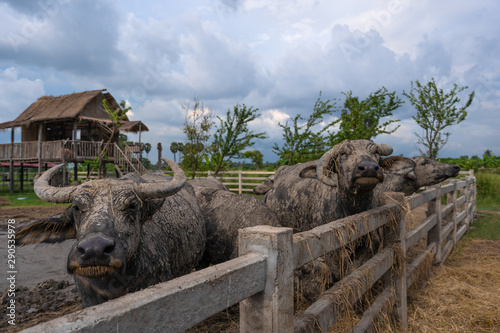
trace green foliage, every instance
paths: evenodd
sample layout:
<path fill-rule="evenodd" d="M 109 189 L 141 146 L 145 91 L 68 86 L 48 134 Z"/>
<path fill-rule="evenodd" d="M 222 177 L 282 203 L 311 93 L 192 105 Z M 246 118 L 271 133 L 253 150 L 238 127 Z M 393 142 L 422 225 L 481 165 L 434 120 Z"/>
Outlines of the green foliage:
<path fill-rule="evenodd" d="M 33 191 L 22 193 L 16 193 L 12 194 L 7 190 L 0 191 L 0 196 L 7 198 L 9 201 L 11 203 L 6 206 L 9 207 L 32 206 L 54 206 L 54 203 L 44 201 L 38 198 L 38 197 Z M 70 204 L 61 204 L 64 206 L 68 206 Z"/>
<path fill-rule="evenodd" d="M 465 155 L 458 158 L 438 158 L 437 161 L 453 164 L 460 166 L 464 170 L 470 170 L 472 169 L 476 171 L 480 168 L 493 169 L 500 168 L 500 156 L 494 156 L 491 150 L 486 150 L 484 154 L 482 159 L 475 155 L 470 158 Z"/>
<path fill-rule="evenodd" d="M 212 148 L 214 161 L 216 161 L 216 165 L 214 175 L 216 176 L 222 168 L 224 160 L 231 158 L 240 158 L 241 154 L 243 150 L 254 145 L 256 139 L 266 139 L 266 132 L 258 133 L 248 130 L 248 123 L 261 116 L 257 113 L 259 109 L 251 107 L 247 108 L 246 104 L 240 105 L 238 104 L 233 107 L 233 112 L 229 109 L 227 112 L 225 119 L 218 117 L 220 124 L 214 135 L 214 140 Z"/>
<path fill-rule="evenodd" d="M 174 162 L 176 162 L 176 154 L 179 150 L 179 144 L 176 142 L 172 142 L 170 146 L 170 151 L 173 153 L 174 157 Z"/>
<path fill-rule="evenodd" d="M 248 151 L 244 152 L 241 156 L 241 158 L 247 158 L 251 159 L 255 166 L 257 171 L 258 170 L 261 169 L 263 164 L 263 155 L 260 151 L 256 150 L 252 151 Z"/>
<path fill-rule="evenodd" d="M 150 143 L 144 143 L 142 148 L 144 152 L 145 151 L 147 155 L 147 157 L 152 148 Z"/>
<path fill-rule="evenodd" d="M 184 156 L 182 160 L 181 165 L 190 172 L 191 177 L 194 179 L 198 170 L 199 170 L 208 152 L 208 146 L 206 144 L 210 137 L 210 131 L 213 124 L 212 120 L 213 116 L 211 110 L 204 108 L 203 104 L 195 98 L 193 107 L 191 108 L 189 104 L 186 106 L 182 106 L 186 113 L 183 131 L 187 135 L 187 140 L 182 149 Z"/>
<path fill-rule="evenodd" d="M 394 110 L 400 107 L 404 102 L 397 96 L 395 92 L 389 93 L 385 87 L 382 88 L 371 94 L 364 100 L 360 101 L 358 97 L 352 95 L 352 91 L 344 93 L 345 97 L 344 107 L 341 111 L 341 117 L 333 123 L 341 125 L 339 131 L 331 136 L 331 141 L 330 145 L 332 146 L 346 140 L 367 139 L 371 139 L 380 134 L 390 134 L 396 131 L 401 126 L 399 125 L 391 130 L 386 129 L 390 124 L 398 122 L 398 119 L 387 120 L 380 124 L 381 118 L 392 116 Z"/>
<path fill-rule="evenodd" d="M 500 209 L 500 174 L 491 173 L 489 172 L 478 172 L 475 173 L 477 185 L 477 204 L 479 208 L 484 209 Z"/>
<path fill-rule="evenodd" d="M 279 156 L 278 166 L 287 165 L 293 165 L 299 163 L 305 162 L 319 158 L 326 151 L 327 143 L 327 136 L 324 135 L 325 131 L 333 125 L 333 123 L 328 124 L 319 130 L 312 129 L 321 123 L 326 116 L 332 115 L 335 111 L 336 99 L 331 100 L 321 101 L 321 92 L 319 97 L 315 103 L 313 111 L 305 123 L 300 124 L 300 120 L 304 120 L 300 114 L 296 115 L 293 119 L 293 125 L 291 126 L 287 123 L 278 125 L 283 129 L 283 139 L 284 143 L 281 148 L 276 142 L 273 147 L 273 151 Z"/>
<path fill-rule="evenodd" d="M 473 100 L 475 92 L 474 91 L 470 94 L 466 103 L 461 107 L 456 107 L 460 101 L 458 94 L 469 87 L 458 87 L 457 83 L 448 93 L 437 87 L 434 77 L 426 85 L 422 85 L 419 81 L 411 82 L 411 89 L 409 93 L 403 92 L 403 95 L 407 97 L 413 106 L 417 111 L 417 115 L 412 117 L 423 130 L 425 134 L 421 135 L 415 133 L 418 139 L 417 143 L 424 147 L 419 151 L 426 157 L 435 160 L 439 152 L 446 144 L 450 135 L 450 132 L 443 132 L 445 128 L 460 123 L 465 120 L 467 114 L 466 110 L 471 104 Z"/>

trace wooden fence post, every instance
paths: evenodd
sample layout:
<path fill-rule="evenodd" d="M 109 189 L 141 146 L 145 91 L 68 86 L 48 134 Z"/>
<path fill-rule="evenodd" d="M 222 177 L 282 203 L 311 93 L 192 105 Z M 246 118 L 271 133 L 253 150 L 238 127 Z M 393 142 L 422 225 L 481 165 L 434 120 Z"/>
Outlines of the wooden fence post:
<path fill-rule="evenodd" d="M 440 263 L 442 255 L 441 252 L 441 241 L 442 243 L 441 236 L 441 185 L 438 184 L 433 186 L 436 192 L 436 198 L 428 202 L 428 215 L 435 214 L 436 218 L 436 223 L 434 227 L 429 230 L 427 240 L 428 245 L 434 242 L 437 243 L 436 247 L 436 251 L 434 259 L 434 263 Z"/>
<path fill-rule="evenodd" d="M 238 193 L 241 194 L 242 194 L 242 172 L 240 169 L 238 172 Z"/>
<path fill-rule="evenodd" d="M 464 188 L 465 203 L 463 206 L 466 213 L 465 222 L 467 226 L 467 232 L 469 232 L 471 216 L 470 218 L 470 208 L 469 210 L 470 197 L 471 191 L 469 190 L 469 186 L 468 181 L 469 183 L 469 177 L 466 177 L 466 184 Z"/>
<path fill-rule="evenodd" d="M 453 204 L 453 207 L 451 211 L 448 216 L 452 218 L 447 217 L 448 223 L 453 223 L 453 230 L 452 234 L 453 242 L 453 246 L 456 246 L 457 242 L 457 202 L 456 204 L 457 196 L 457 184 L 458 180 L 452 180 L 449 182 L 453 184 L 453 191 L 448 193 L 447 196 L 447 204 Z"/>
<path fill-rule="evenodd" d="M 407 202 L 407 198 L 401 193 L 389 192 L 387 195 L 386 203 L 391 202 L 396 202 L 399 206 L 399 212 L 396 216 L 397 220 L 397 229 L 388 228 L 388 233 L 386 235 L 389 246 L 393 245 L 395 250 L 394 267 L 394 275 L 389 274 L 387 283 L 394 283 L 397 297 L 397 301 L 394 305 L 393 312 L 394 316 L 399 320 L 402 327 L 406 329 L 408 324 L 407 305 L 406 256 L 406 230 L 405 223 Z"/>
<path fill-rule="evenodd" d="M 257 252 L 267 255 L 267 272 L 266 283 L 264 291 L 258 293 L 240 302 L 240 332 L 261 332 L 266 333 L 293 332 L 294 328 L 293 273 L 293 237 L 291 228 L 276 228 L 268 226 L 258 226 L 239 230 L 239 256 L 252 252 Z"/>

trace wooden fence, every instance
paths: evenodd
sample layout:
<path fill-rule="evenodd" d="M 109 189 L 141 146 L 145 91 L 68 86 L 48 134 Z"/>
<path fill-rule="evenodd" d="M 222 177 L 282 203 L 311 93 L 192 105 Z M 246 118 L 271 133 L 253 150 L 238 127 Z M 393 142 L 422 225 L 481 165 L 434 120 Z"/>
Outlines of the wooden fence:
<path fill-rule="evenodd" d="M 28 329 L 25 332 L 75 332 L 109 332 L 130 331 L 153 332 L 181 332 L 199 323 L 220 311 L 240 302 L 240 332 L 323 332 L 338 321 L 378 281 L 384 285 L 383 290 L 352 329 L 353 333 L 372 331 L 378 318 L 392 312 L 404 328 L 407 324 L 407 291 L 422 273 L 429 273 L 429 262 L 440 263 L 446 259 L 457 242 L 467 231 L 475 213 L 476 185 L 473 175 L 461 180 L 453 180 L 442 186 L 438 185 L 406 198 L 400 193 L 387 196 L 386 205 L 323 225 L 308 231 L 292 235 L 292 229 L 261 226 L 239 230 L 239 257 L 233 260 L 106 302 Z M 293 275 L 294 270 L 379 228 L 385 228 L 386 236 L 383 249 L 327 291 L 305 311 L 294 314 L 294 302 Z M 427 218 L 410 230 L 406 230 L 405 218 L 413 209 L 427 204 Z M 407 262 L 406 252 L 422 239 L 426 242 L 413 262 Z"/>
<path fill-rule="evenodd" d="M 229 171 L 219 172 L 217 178 L 231 191 L 238 192 L 240 195 L 244 192 L 252 192 L 254 188 L 265 180 L 265 179 L 276 172 L 272 171 L 247 171 L 237 170 L 235 171 Z M 213 175 L 213 172 L 209 171 L 206 173 L 200 173 L 204 176 L 206 175 L 210 176 Z"/>

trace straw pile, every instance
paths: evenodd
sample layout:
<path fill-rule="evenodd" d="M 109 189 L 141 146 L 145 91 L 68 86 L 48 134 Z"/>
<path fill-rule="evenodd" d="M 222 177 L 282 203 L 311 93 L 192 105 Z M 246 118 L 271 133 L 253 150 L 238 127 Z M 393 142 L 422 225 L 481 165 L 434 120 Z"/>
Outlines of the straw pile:
<path fill-rule="evenodd" d="M 409 319 L 409 327 L 408 332 L 472 332 L 476 333 L 485 332 L 500 332 L 500 241 L 480 240 L 474 240 L 464 246 L 464 250 L 451 257 L 442 267 L 436 268 L 426 288 L 422 290 L 410 290 L 408 315 Z"/>

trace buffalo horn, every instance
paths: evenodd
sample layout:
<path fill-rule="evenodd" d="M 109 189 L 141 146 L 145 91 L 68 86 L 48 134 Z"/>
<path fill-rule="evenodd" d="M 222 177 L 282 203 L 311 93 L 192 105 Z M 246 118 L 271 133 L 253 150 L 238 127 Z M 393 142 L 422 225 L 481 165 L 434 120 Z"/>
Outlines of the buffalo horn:
<path fill-rule="evenodd" d="M 182 169 L 174 162 L 165 158 L 162 158 L 163 161 L 168 164 L 174 173 L 174 177 L 170 180 L 157 183 L 137 183 L 135 190 L 139 197 L 144 200 L 148 199 L 161 198 L 173 195 L 183 188 L 186 182 L 186 178 Z"/>
<path fill-rule="evenodd" d="M 79 186 L 61 187 L 56 187 L 49 184 L 49 182 L 55 173 L 57 173 L 62 167 L 63 169 L 64 164 L 60 164 L 53 167 L 47 171 L 42 174 L 35 182 L 34 187 L 34 191 L 39 198 L 43 200 L 48 202 L 59 203 L 66 203 L 71 202 L 73 198 L 77 192 Z"/>

